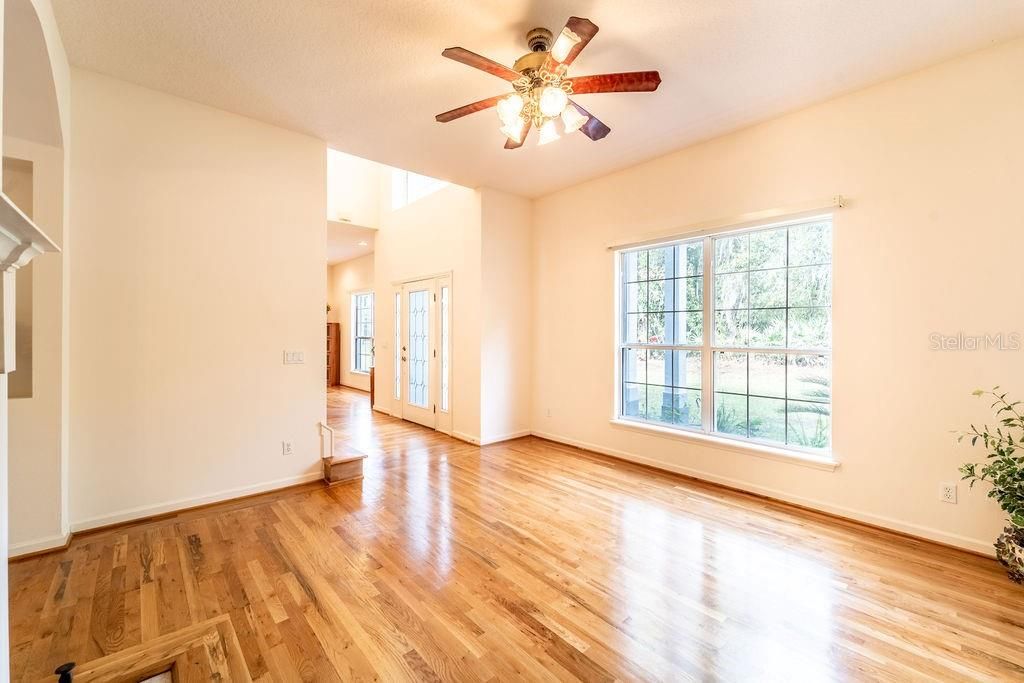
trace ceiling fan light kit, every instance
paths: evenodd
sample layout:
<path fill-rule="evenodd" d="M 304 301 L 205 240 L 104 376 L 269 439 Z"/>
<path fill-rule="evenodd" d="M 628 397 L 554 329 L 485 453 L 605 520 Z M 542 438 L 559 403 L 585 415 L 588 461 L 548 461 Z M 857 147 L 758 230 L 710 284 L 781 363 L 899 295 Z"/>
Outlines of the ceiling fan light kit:
<path fill-rule="evenodd" d="M 506 136 L 505 149 L 521 147 L 531 128 L 539 130 L 539 144 L 543 145 L 560 138 L 559 129 L 566 135 L 579 130 L 595 142 L 610 133 L 610 128 L 572 100 L 571 95 L 610 92 L 650 92 L 657 89 L 661 79 L 657 71 L 632 72 L 579 77 L 571 80 L 567 75 L 568 68 L 583 49 L 597 33 L 598 27 L 585 18 L 571 17 L 552 44 L 553 33 L 545 28 L 535 28 L 527 33 L 527 42 L 530 52 L 518 59 L 511 69 L 461 47 L 448 48 L 442 52 L 443 56 L 502 78 L 510 83 L 514 92 L 489 98 L 454 109 L 436 116 L 437 122 L 447 122 L 496 106 L 501 132 Z"/>

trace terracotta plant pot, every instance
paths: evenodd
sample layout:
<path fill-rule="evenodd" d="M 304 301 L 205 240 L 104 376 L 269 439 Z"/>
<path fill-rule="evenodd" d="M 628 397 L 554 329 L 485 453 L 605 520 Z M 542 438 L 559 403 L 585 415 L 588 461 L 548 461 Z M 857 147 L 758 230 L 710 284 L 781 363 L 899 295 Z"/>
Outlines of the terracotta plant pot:
<path fill-rule="evenodd" d="M 1007 568 L 1009 578 L 1018 583 L 1024 583 L 1024 528 L 1017 527 L 1012 525 L 1004 528 L 1004 532 L 997 538 L 995 545 L 997 560 Z"/>

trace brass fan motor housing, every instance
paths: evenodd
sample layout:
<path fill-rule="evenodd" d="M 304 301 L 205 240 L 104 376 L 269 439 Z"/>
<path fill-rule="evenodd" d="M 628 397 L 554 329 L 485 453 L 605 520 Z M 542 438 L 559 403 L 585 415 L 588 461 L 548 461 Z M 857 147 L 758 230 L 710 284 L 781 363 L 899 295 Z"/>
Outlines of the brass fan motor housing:
<path fill-rule="evenodd" d="M 538 27 L 530 30 L 527 34 L 526 38 L 528 47 L 531 52 L 547 52 L 551 49 L 553 34 L 550 30 L 542 27 Z"/>
<path fill-rule="evenodd" d="M 522 73 L 539 70 L 544 63 L 551 48 L 553 36 L 551 31 L 541 26 L 530 30 L 525 37 L 530 52 L 519 58 L 513 66 L 514 70 Z"/>
<path fill-rule="evenodd" d="M 545 50 L 544 52 L 531 52 L 526 54 L 521 57 L 514 63 L 513 68 L 516 72 L 523 73 L 530 71 L 535 71 L 539 70 L 546 60 L 548 54 Z"/>

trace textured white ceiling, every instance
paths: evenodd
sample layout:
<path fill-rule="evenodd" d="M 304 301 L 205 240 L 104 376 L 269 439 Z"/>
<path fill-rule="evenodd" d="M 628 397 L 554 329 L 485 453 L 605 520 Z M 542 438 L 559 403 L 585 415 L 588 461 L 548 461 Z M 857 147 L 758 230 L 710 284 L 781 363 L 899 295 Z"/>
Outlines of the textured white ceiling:
<path fill-rule="evenodd" d="M 1024 33 L 1024 3 L 1020 0 L 535 0 L 244 0 L 53 0 L 66 48 L 73 64 L 318 137 L 348 153 L 473 187 L 484 185 L 533 197 L 637 163 L 694 142 Z M 504 81 L 440 57 L 443 47 L 462 46 L 509 65 L 525 51 L 524 33 L 536 24 L 558 30 L 569 15 L 589 17 L 601 30 L 575 63 L 571 75 L 658 68 L 664 81 L 657 93 L 584 95 L 578 101 L 613 128 L 608 138 L 595 143 L 578 134 L 540 148 L 534 135 L 520 150 L 505 151 L 494 111 L 478 113 L 449 124 L 435 123 L 434 114 L 508 90 Z"/>

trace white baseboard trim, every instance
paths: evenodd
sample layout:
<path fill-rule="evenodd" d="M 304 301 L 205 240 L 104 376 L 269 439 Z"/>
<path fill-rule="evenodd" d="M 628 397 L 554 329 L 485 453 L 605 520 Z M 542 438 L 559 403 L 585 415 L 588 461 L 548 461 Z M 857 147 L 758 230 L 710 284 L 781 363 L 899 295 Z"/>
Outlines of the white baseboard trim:
<path fill-rule="evenodd" d="M 8 549 L 8 558 L 13 558 L 15 557 L 63 547 L 67 544 L 70 534 L 57 534 L 37 539 L 11 544 Z"/>
<path fill-rule="evenodd" d="M 451 435 L 452 437 L 460 440 L 466 442 L 476 445 L 481 445 L 481 441 L 478 437 L 461 432 L 453 431 Z"/>
<path fill-rule="evenodd" d="M 960 548 L 994 558 L 994 549 L 991 541 L 985 541 L 947 532 L 934 528 L 903 521 L 788 493 L 783 491 L 675 464 L 550 433 L 532 431 L 533 435 L 548 440 L 624 460 L 765 496 L 777 500 L 817 510 L 826 513 L 907 534 L 916 537 Z"/>
<path fill-rule="evenodd" d="M 154 505 L 140 506 L 105 515 L 97 516 L 71 523 L 71 532 L 81 532 L 109 525 L 132 521 L 162 514 L 171 513 L 206 504 L 220 502 L 242 497 L 271 491 L 289 486 L 310 482 L 322 479 L 322 473 L 318 471 L 222 491 L 198 497 L 174 500 Z"/>
<path fill-rule="evenodd" d="M 526 429 L 497 436 L 479 440 L 479 445 L 488 445 L 503 442 L 527 436 L 529 436 L 534 433 L 530 430 Z"/>

